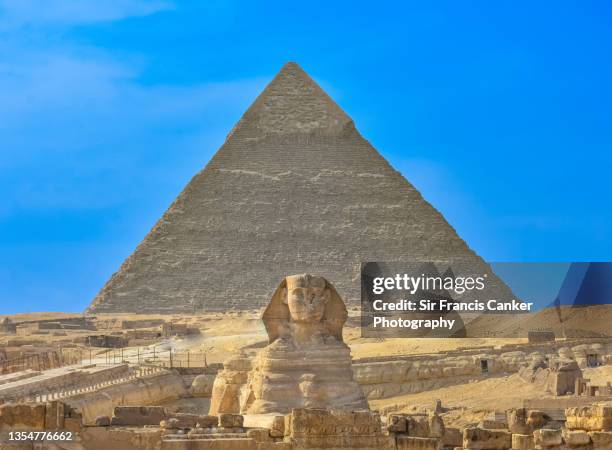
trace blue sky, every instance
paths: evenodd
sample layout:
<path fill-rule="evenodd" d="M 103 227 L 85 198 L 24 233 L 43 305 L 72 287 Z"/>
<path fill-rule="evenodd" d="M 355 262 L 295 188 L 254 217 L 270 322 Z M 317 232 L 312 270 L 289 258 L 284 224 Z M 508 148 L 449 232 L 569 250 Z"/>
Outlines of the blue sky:
<path fill-rule="evenodd" d="M 0 205 L 0 313 L 48 310 L 81 311 L 131 252 L 191 177 L 205 165 L 241 114 L 286 60 L 295 60 L 323 86 L 352 117 L 361 133 L 439 209 L 467 242 L 486 259 L 498 261 L 612 260 L 611 168 L 612 164 L 612 7 L 608 1 L 532 1 L 306 2 L 239 2 L 146 0 L 0 0 Z"/>

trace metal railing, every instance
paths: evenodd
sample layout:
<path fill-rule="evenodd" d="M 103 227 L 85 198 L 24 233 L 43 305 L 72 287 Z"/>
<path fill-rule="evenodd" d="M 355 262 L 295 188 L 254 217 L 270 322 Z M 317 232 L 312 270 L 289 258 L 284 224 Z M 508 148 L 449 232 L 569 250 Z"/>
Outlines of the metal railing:
<path fill-rule="evenodd" d="M 109 349 L 101 354 L 99 352 L 95 359 L 89 358 L 93 362 L 103 360 L 104 363 L 109 364 L 127 363 L 141 365 L 139 364 L 154 365 L 169 368 L 173 368 L 177 367 L 184 368 L 197 368 L 208 367 L 206 352 L 185 350 L 179 351 L 172 349 L 164 349 L 155 346 L 146 348 L 139 347 L 133 348 Z"/>

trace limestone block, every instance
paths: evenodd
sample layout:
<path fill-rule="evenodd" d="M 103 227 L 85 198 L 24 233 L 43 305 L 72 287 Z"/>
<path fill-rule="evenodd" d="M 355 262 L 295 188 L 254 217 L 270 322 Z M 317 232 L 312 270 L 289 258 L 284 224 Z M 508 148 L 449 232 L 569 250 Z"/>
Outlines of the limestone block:
<path fill-rule="evenodd" d="M 36 430 L 43 430 L 45 426 L 46 408 L 44 404 L 31 405 L 29 404 L 5 404 L 0 407 L 0 431 Z"/>
<path fill-rule="evenodd" d="M 588 433 L 590 437 L 593 444 L 593 449 L 598 450 L 612 450 L 612 432 L 593 431 Z"/>
<path fill-rule="evenodd" d="M 507 424 L 504 422 L 496 420 L 490 420 L 486 419 L 479 422 L 478 426 L 479 428 L 495 430 L 502 430 L 507 429 Z"/>
<path fill-rule="evenodd" d="M 275 442 L 270 448 L 270 450 L 292 450 L 295 448 L 294 447 L 291 443 L 287 442 Z"/>
<path fill-rule="evenodd" d="M 397 450 L 437 450 L 441 449 L 441 444 L 440 440 L 433 438 L 427 438 L 407 436 L 397 436 L 396 439 Z"/>
<path fill-rule="evenodd" d="M 111 425 L 134 426 L 155 425 L 159 425 L 161 421 L 166 419 L 167 416 L 165 408 L 158 406 L 116 406 L 114 410 L 113 416 L 111 420 Z"/>
<path fill-rule="evenodd" d="M 234 414 L 226 413 L 218 415 L 218 426 L 220 427 L 229 428 L 242 427 L 244 421 L 243 416 L 239 414 Z"/>
<path fill-rule="evenodd" d="M 557 429 L 540 429 L 533 432 L 534 441 L 534 445 L 542 447 L 549 447 L 558 446 L 563 443 L 562 435 L 562 431 Z"/>
<path fill-rule="evenodd" d="M 531 427 L 527 423 L 527 412 L 525 408 L 519 408 L 517 409 L 511 409 L 506 412 L 506 417 L 509 431 L 515 434 L 522 435 L 531 435 L 532 431 Z"/>
<path fill-rule="evenodd" d="M 536 430 L 544 427 L 551 419 L 544 413 L 540 411 L 532 410 L 528 412 L 526 423 L 531 430 Z"/>
<path fill-rule="evenodd" d="M 585 407 L 569 408 L 565 410 L 566 418 L 566 427 L 569 429 L 580 429 L 588 431 L 612 431 L 612 404 L 607 403 L 605 404 L 597 404 Z"/>
<path fill-rule="evenodd" d="M 176 427 L 181 429 L 188 428 L 194 428 L 199 425 L 199 427 L 204 428 L 209 428 L 217 426 L 218 422 L 218 418 L 214 416 L 196 414 L 186 413 L 170 413 L 166 416 L 169 418 L 176 419 Z"/>
<path fill-rule="evenodd" d="M 211 392 L 211 401 L 209 414 L 214 415 L 222 413 L 240 413 L 241 407 L 241 393 L 248 380 L 249 373 L 252 368 L 252 360 L 243 352 L 238 352 L 230 357 L 224 363 L 224 369 L 219 372 L 214 380 Z"/>
<path fill-rule="evenodd" d="M 97 416 L 95 420 L 95 426 L 100 427 L 110 426 L 110 418 L 107 416 Z"/>
<path fill-rule="evenodd" d="M 363 411 L 353 412 L 341 410 L 311 409 L 300 408 L 292 410 L 292 414 L 287 416 L 289 422 L 286 426 L 285 434 L 292 437 L 319 436 L 349 435 L 356 436 L 378 435 L 382 434 L 380 417 L 376 414 L 368 411 Z"/>
<path fill-rule="evenodd" d="M 274 416 L 270 429 L 270 436 L 277 438 L 285 436 L 285 416 Z"/>
<path fill-rule="evenodd" d="M 65 404 L 61 402 L 54 401 L 45 403 L 45 429 L 50 430 L 63 429 L 64 425 L 65 408 Z"/>
<path fill-rule="evenodd" d="M 405 415 L 399 414 L 390 414 L 387 418 L 387 431 L 395 433 L 407 433 L 407 426 L 406 419 Z"/>
<path fill-rule="evenodd" d="M 257 442 L 267 442 L 272 441 L 272 438 L 270 437 L 269 430 L 264 428 L 255 428 L 247 431 L 247 437 L 254 439 Z"/>
<path fill-rule="evenodd" d="M 463 439 L 462 432 L 459 428 L 449 427 L 445 427 L 445 431 L 442 440 L 444 447 L 462 447 Z"/>
<path fill-rule="evenodd" d="M 565 429 L 563 432 L 563 438 L 566 444 L 570 446 L 584 446 L 590 444 L 591 440 L 588 434 L 584 431 L 580 430 L 574 431 Z"/>
<path fill-rule="evenodd" d="M 195 377 L 191 385 L 190 394 L 194 397 L 202 397 L 209 398 L 212 394 L 213 386 L 215 379 L 215 375 L 211 374 L 202 374 Z"/>
<path fill-rule="evenodd" d="M 174 430 L 180 428 L 178 419 L 174 418 L 167 418 L 169 419 L 162 420 L 159 424 L 161 428 L 168 430 Z"/>
<path fill-rule="evenodd" d="M 84 427 L 80 434 L 83 448 L 87 450 L 159 450 L 161 443 L 161 430 L 158 428 L 147 428 L 131 429 L 108 427 Z"/>
<path fill-rule="evenodd" d="M 414 414 L 410 415 L 406 415 L 406 421 L 407 433 L 409 436 L 426 438 L 430 437 L 429 420 L 427 415 L 421 414 Z"/>
<path fill-rule="evenodd" d="M 436 414 L 432 415 L 429 415 L 428 419 L 429 431 L 429 437 L 436 438 L 442 438 L 445 433 L 445 428 L 444 423 L 441 417 Z"/>
<path fill-rule="evenodd" d="M 534 439 L 532 434 L 516 434 L 516 433 L 512 435 L 512 450 L 534 450 L 535 448 Z"/>
<path fill-rule="evenodd" d="M 466 449 L 476 449 L 480 450 L 484 449 L 491 450 L 506 450 L 512 447 L 512 435 L 510 432 L 501 430 L 484 430 L 484 429 L 468 427 L 463 430 L 463 447 Z"/>

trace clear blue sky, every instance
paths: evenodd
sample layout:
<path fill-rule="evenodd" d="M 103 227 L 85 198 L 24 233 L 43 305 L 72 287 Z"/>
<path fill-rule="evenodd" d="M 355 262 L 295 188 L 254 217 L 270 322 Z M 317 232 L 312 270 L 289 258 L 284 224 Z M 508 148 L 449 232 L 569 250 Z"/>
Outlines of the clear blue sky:
<path fill-rule="evenodd" d="M 191 177 L 205 165 L 241 114 L 286 60 L 295 60 L 321 84 L 353 118 L 362 134 L 438 208 L 471 246 L 488 260 L 510 261 L 612 260 L 612 201 L 612 5 L 605 1 L 511 1 L 305 2 L 90 0 L 0 0 L 0 313 L 45 310 L 81 311 L 139 242 Z"/>

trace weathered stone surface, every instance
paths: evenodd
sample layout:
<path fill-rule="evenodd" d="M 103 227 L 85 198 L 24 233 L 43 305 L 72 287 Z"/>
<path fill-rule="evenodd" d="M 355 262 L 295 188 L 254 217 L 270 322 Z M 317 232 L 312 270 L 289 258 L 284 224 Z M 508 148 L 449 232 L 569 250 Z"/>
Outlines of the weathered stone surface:
<path fill-rule="evenodd" d="M 382 430 L 380 418 L 377 414 L 372 413 L 368 411 L 358 412 L 353 412 L 340 410 L 312 409 L 300 408 L 302 409 L 294 409 L 288 417 L 285 433 L 292 437 L 298 437 L 314 435 L 327 435 L 350 434 L 358 436 L 361 435 L 374 435 L 381 434 Z"/>
<path fill-rule="evenodd" d="M 587 445 L 592 441 L 586 431 L 578 430 L 574 431 L 570 430 L 563 430 L 563 439 L 566 444 L 570 446 L 582 446 Z"/>
<path fill-rule="evenodd" d="M 285 425 L 286 421 L 284 416 L 275 416 L 273 419 L 272 424 L 270 428 L 270 434 L 272 437 L 279 438 L 285 436 Z"/>
<path fill-rule="evenodd" d="M 604 404 L 598 404 L 586 407 L 568 408 L 565 413 L 566 417 L 566 427 L 569 429 L 580 429 L 588 431 L 612 431 L 612 403 L 606 403 Z"/>
<path fill-rule="evenodd" d="M 407 433 L 407 424 L 405 415 L 401 414 L 390 414 L 387 418 L 387 431 L 395 433 Z"/>
<path fill-rule="evenodd" d="M 50 430 L 63 429 L 65 420 L 64 420 L 66 409 L 65 404 L 62 402 L 54 401 L 45 403 L 45 429 Z"/>
<path fill-rule="evenodd" d="M 440 440 L 433 438 L 427 438 L 407 436 L 398 436 L 396 439 L 397 450 L 440 450 Z"/>
<path fill-rule="evenodd" d="M 160 427 L 164 429 L 171 430 L 177 429 L 180 428 L 178 419 L 174 418 L 167 418 L 169 419 L 162 420 L 159 424 Z"/>
<path fill-rule="evenodd" d="M 555 395 L 560 395 L 573 394 L 575 389 L 575 384 L 577 379 L 582 378 L 582 372 L 576 361 L 570 360 L 560 360 L 552 364 L 546 383 L 546 390 Z"/>
<path fill-rule="evenodd" d="M 522 435 L 531 435 L 532 431 L 531 427 L 527 423 L 527 410 L 524 408 L 520 408 L 516 409 L 511 409 L 506 412 L 506 418 L 508 426 L 509 431 L 515 434 Z"/>
<path fill-rule="evenodd" d="M 43 430 L 45 426 L 45 418 L 46 412 L 44 404 L 30 405 L 32 404 L 5 404 L 0 407 L 0 431 L 36 430 Z"/>
<path fill-rule="evenodd" d="M 190 394 L 194 397 L 210 397 L 212 394 L 213 387 L 216 376 L 212 374 L 202 374 L 195 377 L 192 383 L 190 390 Z"/>
<path fill-rule="evenodd" d="M 494 420 L 487 419 L 480 421 L 478 425 L 479 428 L 495 430 L 496 429 L 507 429 L 507 425 L 505 422 Z"/>
<path fill-rule="evenodd" d="M 188 393 L 184 385 L 182 377 L 174 371 L 167 371 L 156 375 L 138 379 L 131 383 L 119 384 L 100 391 L 67 399 L 66 403 L 82 412 L 84 425 L 94 425 L 95 418 L 102 415 L 112 416 L 115 406 L 144 405 L 159 405 L 171 400 L 177 399 Z"/>
<path fill-rule="evenodd" d="M 329 408 L 353 410 L 369 409 L 360 386 L 353 380 L 352 364 L 349 347 L 342 341 L 342 329 L 348 314 L 344 304 L 331 283 L 321 277 L 304 274 L 286 277 L 277 288 L 262 316 L 271 343 L 259 352 L 255 360 L 246 385 L 241 384 L 244 368 L 248 366 L 241 354 L 229 360 L 215 382 L 211 403 L 210 414 L 229 410 L 235 412 L 239 406 L 241 413 L 254 414 L 287 413 L 296 408 Z"/>
<path fill-rule="evenodd" d="M 463 447 L 466 449 L 483 450 L 481 449 L 494 450 L 507 450 L 511 448 L 512 444 L 512 435 L 509 431 L 495 430 L 486 430 L 478 428 L 468 428 L 470 427 L 464 429 L 463 436 Z"/>
<path fill-rule="evenodd" d="M 588 433 L 590 437 L 593 444 L 593 450 L 612 450 L 612 432 L 593 431 Z"/>
<path fill-rule="evenodd" d="M 260 428 L 257 428 L 253 429 L 249 429 L 247 432 L 247 437 L 254 439 L 257 442 L 268 442 L 272 440 L 268 429 Z"/>
<path fill-rule="evenodd" d="M 545 413 L 541 411 L 532 410 L 528 411 L 527 420 L 527 424 L 530 430 L 535 430 L 540 429 L 546 426 L 550 422 L 550 418 Z"/>
<path fill-rule="evenodd" d="M 516 434 L 512 434 L 512 450 L 534 450 L 535 448 L 534 439 L 532 434 L 518 434 L 514 433 Z"/>
<path fill-rule="evenodd" d="M 134 428 L 130 429 L 110 427 L 84 427 L 79 434 L 82 440 L 83 449 L 92 450 L 159 450 L 161 445 L 161 430 L 158 428 Z"/>
<path fill-rule="evenodd" d="M 186 413 L 167 413 L 168 422 L 171 419 L 173 419 L 175 424 L 174 428 L 194 428 L 199 425 L 200 428 L 207 428 L 216 427 L 218 423 L 218 417 L 214 416 L 196 414 Z"/>
<path fill-rule="evenodd" d="M 442 441 L 445 447 L 461 447 L 463 442 L 463 437 L 461 429 L 452 427 L 445 427 L 445 432 L 442 438 Z"/>
<path fill-rule="evenodd" d="M 251 309 L 263 306 L 280 274 L 314 271 L 334 281 L 341 295 L 354 305 L 360 299 L 360 284 L 354 280 L 362 261 L 400 261 L 407 258 L 429 261 L 466 261 L 489 275 L 489 284 L 498 279 L 485 264 L 465 243 L 445 220 L 356 130 L 352 120 L 293 62 L 284 67 L 249 109 L 202 172 L 196 175 L 123 265 L 111 278 L 93 301 L 89 311 L 149 313 L 191 312 L 195 309 L 224 310 L 231 308 Z"/>
<path fill-rule="evenodd" d="M 107 416 L 97 416 L 95 420 L 95 426 L 99 427 L 110 426 L 110 418 Z"/>
<path fill-rule="evenodd" d="M 243 425 L 243 416 L 239 414 L 224 413 L 218 416 L 218 423 L 219 427 L 229 428 L 242 427 Z"/>
<path fill-rule="evenodd" d="M 155 425 L 159 425 L 161 421 L 166 419 L 167 415 L 165 410 L 166 409 L 160 406 L 119 406 L 114 409 L 113 417 L 111 419 L 111 425 L 134 426 Z"/>
<path fill-rule="evenodd" d="M 534 442 L 535 446 L 548 447 L 557 446 L 563 444 L 562 434 L 562 430 L 552 429 L 540 429 L 533 432 Z"/>
<path fill-rule="evenodd" d="M 241 405 L 246 404 L 247 399 L 245 389 L 252 366 L 251 360 L 243 353 L 239 352 L 224 362 L 224 369 L 218 372 L 213 384 L 211 401 L 209 414 L 213 415 L 217 415 L 221 413 L 233 413 L 237 414 L 241 412 Z"/>
<path fill-rule="evenodd" d="M 388 450 L 395 449 L 395 438 L 391 436 L 383 436 L 380 418 L 377 414 L 366 411 L 353 412 L 341 410 L 311 409 L 295 409 L 292 413 L 286 416 L 286 423 L 285 440 L 293 443 L 296 449 L 355 449 Z"/>

